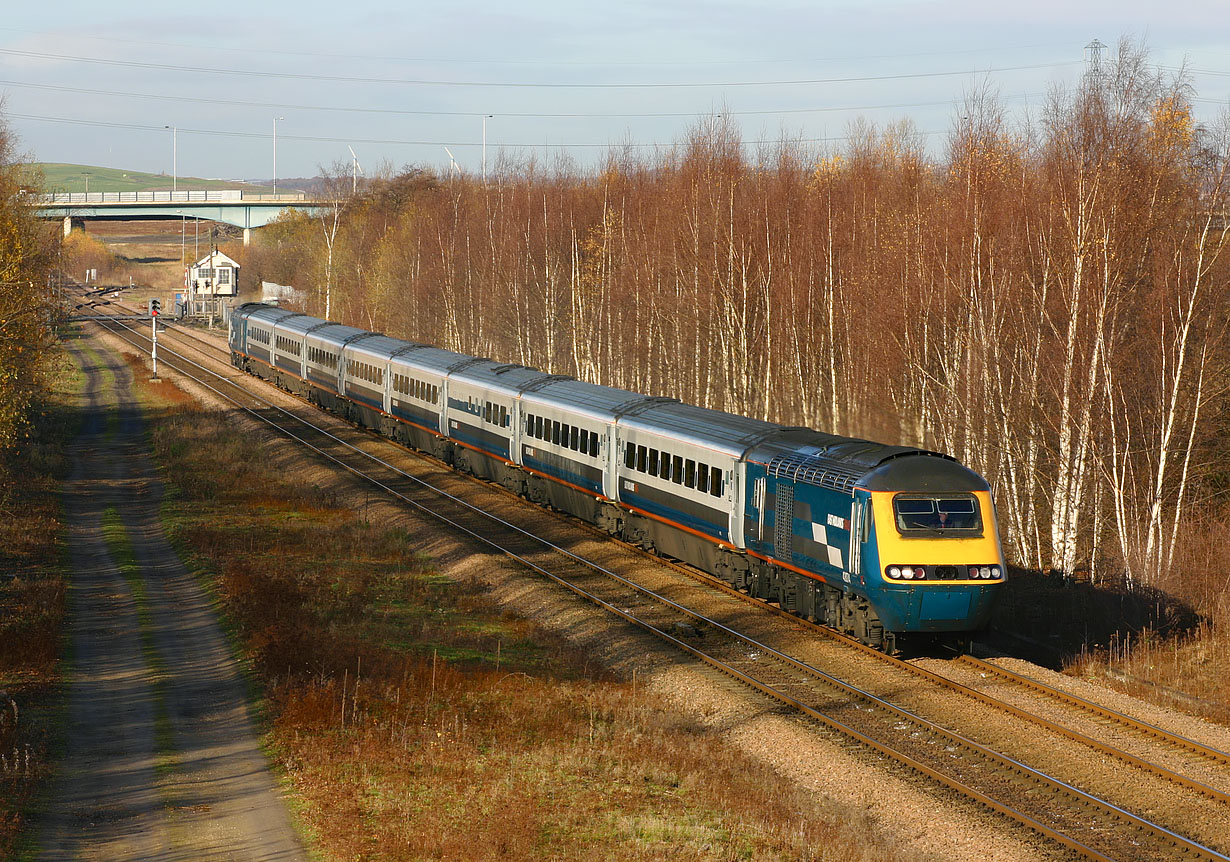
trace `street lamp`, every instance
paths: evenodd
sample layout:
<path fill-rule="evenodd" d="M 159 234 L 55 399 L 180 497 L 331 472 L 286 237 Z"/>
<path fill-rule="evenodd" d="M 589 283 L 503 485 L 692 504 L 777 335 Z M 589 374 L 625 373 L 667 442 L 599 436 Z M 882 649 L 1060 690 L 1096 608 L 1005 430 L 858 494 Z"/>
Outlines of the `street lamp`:
<path fill-rule="evenodd" d="M 171 129 L 173 132 L 173 196 L 177 189 L 177 127 L 169 125 L 165 125 L 163 129 Z"/>
<path fill-rule="evenodd" d="M 275 117 L 273 120 L 273 178 L 272 183 L 273 189 L 273 193 L 276 197 L 277 191 L 277 124 L 279 120 L 284 120 L 284 117 Z"/>
<path fill-rule="evenodd" d="M 486 120 L 493 117 L 493 115 L 484 115 L 482 122 L 482 177 L 485 184 L 487 177 L 486 137 Z"/>

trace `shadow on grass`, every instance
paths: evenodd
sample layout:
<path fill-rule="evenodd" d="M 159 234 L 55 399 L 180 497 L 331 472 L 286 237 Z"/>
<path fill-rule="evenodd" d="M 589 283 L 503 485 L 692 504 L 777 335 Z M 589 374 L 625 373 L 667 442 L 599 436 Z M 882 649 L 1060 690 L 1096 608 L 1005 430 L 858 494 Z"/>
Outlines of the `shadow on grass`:
<path fill-rule="evenodd" d="M 1131 589 L 1123 582 L 1090 583 L 1022 569 L 1012 569 L 993 616 L 990 641 L 1005 651 L 1058 670 L 1066 661 L 1086 653 L 1113 652 L 1137 640 L 1142 633 L 1150 632 L 1165 638 L 1180 637 L 1195 632 L 1204 620 L 1188 602 L 1154 588 L 1138 587 Z"/>

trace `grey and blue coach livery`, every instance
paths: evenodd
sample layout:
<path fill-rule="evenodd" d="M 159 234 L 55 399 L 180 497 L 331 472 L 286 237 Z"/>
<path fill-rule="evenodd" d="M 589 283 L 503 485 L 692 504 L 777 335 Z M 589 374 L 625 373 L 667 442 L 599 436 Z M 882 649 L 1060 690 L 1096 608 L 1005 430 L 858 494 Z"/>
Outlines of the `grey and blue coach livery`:
<path fill-rule="evenodd" d="M 943 454 L 910 447 L 892 446 L 762 421 L 404 341 L 257 303 L 247 303 L 231 315 L 230 344 L 233 364 L 350 419 L 541 504 L 572 514 L 644 548 L 685 561 L 749 593 L 891 651 L 901 635 L 925 634 L 957 639 L 985 626 L 1005 572 L 989 485 L 982 478 Z"/>

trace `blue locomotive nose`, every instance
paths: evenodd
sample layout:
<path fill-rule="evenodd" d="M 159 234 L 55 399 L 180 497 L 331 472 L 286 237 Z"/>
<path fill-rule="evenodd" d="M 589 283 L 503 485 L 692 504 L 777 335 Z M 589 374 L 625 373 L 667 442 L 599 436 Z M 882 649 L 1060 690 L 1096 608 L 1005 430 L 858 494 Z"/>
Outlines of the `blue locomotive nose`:
<path fill-rule="evenodd" d="M 979 584 L 947 585 L 918 583 L 907 586 L 887 586 L 877 591 L 876 608 L 886 628 L 891 631 L 937 633 L 977 630 L 987 625 L 997 594 L 998 584 Z"/>

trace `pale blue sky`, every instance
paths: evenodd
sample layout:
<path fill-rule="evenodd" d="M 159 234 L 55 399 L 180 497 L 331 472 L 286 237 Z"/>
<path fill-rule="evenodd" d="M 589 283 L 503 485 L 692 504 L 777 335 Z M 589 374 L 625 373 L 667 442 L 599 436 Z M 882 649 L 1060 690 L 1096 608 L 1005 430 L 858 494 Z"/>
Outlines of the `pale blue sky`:
<path fill-rule="evenodd" d="M 364 168 L 424 164 L 447 170 L 450 150 L 463 170 L 480 171 L 484 114 L 489 164 L 502 147 L 549 163 L 562 152 L 589 168 L 614 144 L 670 146 L 708 112 L 729 112 L 748 141 L 777 140 L 782 132 L 837 147 L 856 116 L 881 124 L 909 117 L 939 151 L 963 93 L 983 82 L 996 89 L 1013 117 L 1039 107 L 1050 87 L 1074 82 L 1083 69 L 1083 47 L 1096 38 L 1114 50 L 1121 36 L 1144 40 L 1158 66 L 1191 68 L 1199 118 L 1211 120 L 1230 96 L 1230 30 L 1223 2 L 995 2 L 902 0 L 863 2 L 644 0 L 598 4 L 533 0 L 520 3 L 264 2 L 199 4 L 68 2 L 23 3 L 6 11 L 0 31 L 0 88 L 10 126 L 34 158 L 171 173 L 174 150 L 180 175 L 259 179 L 273 175 L 273 118 L 278 116 L 277 171 L 280 177 L 312 175 L 355 151 Z"/>

